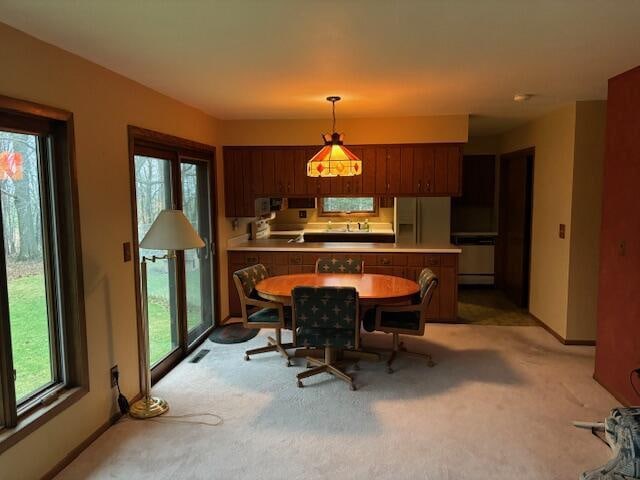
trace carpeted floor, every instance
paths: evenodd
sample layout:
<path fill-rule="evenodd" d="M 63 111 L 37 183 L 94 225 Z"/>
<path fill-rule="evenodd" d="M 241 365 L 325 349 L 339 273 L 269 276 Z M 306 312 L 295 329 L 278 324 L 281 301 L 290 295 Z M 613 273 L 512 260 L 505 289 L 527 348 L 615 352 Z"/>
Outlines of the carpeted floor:
<path fill-rule="evenodd" d="M 269 353 L 244 362 L 243 350 L 264 344 L 266 331 L 245 344 L 223 345 L 206 342 L 202 347 L 212 351 L 198 363 L 183 362 L 153 388 L 170 402 L 172 415 L 211 411 L 224 416 L 224 424 L 213 427 L 165 422 L 122 420 L 99 438 L 57 477 L 61 479 L 306 479 L 551 480 L 577 479 L 581 472 L 602 464 L 610 457 L 607 448 L 589 432 L 572 427 L 571 420 L 601 420 L 617 402 L 592 379 L 594 348 L 561 345 L 540 327 L 507 327 L 429 324 L 425 339 L 407 339 L 408 348 L 431 351 L 438 364 L 430 370 L 420 361 L 404 357 L 397 362 L 396 374 L 386 374 L 383 362 L 364 364 L 356 379 L 359 390 L 352 393 L 345 384 L 326 375 L 309 379 L 305 388 L 296 388 L 295 375 L 303 366 L 287 368 L 279 356 Z M 390 337 L 377 334 L 365 338 L 365 343 L 388 344 Z"/>
<path fill-rule="evenodd" d="M 524 326 L 534 326 L 538 324 L 533 317 L 524 309 L 520 309 L 499 290 L 486 288 L 460 288 L 458 293 L 459 297 L 459 305 L 458 318 L 460 323 L 465 323 L 479 325 Z"/>

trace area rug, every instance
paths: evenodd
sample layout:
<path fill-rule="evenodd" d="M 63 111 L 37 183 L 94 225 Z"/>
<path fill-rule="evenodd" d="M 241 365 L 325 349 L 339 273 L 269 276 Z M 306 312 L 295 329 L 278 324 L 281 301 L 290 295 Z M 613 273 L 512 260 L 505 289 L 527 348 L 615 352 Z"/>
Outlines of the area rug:
<path fill-rule="evenodd" d="M 252 339 L 259 333 L 260 329 L 245 329 L 241 323 L 232 323 L 230 324 L 224 325 L 213 330 L 208 339 L 214 343 L 225 344 L 241 343 Z"/>

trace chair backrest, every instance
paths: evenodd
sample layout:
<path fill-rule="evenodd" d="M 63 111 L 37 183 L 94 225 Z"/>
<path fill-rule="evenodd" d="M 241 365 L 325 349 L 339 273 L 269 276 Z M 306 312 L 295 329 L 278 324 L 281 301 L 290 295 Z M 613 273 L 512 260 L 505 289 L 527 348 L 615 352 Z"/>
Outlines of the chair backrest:
<path fill-rule="evenodd" d="M 421 306 L 424 314 L 432 299 L 434 291 L 438 284 L 438 278 L 433 271 L 428 268 L 424 268 L 420 273 L 418 277 L 417 282 L 421 288 L 419 293 Z"/>
<path fill-rule="evenodd" d="M 317 260 L 316 265 L 316 273 L 330 273 L 361 274 L 364 270 L 364 261 L 359 257 L 356 256 L 352 257 L 343 258 L 327 257 L 322 257 Z"/>
<path fill-rule="evenodd" d="M 312 287 L 300 286 L 292 289 L 293 328 L 298 344 L 306 346 L 317 347 L 359 348 L 359 298 L 355 287 Z"/>
<path fill-rule="evenodd" d="M 256 284 L 269 276 L 267 269 L 263 264 L 257 264 L 234 272 L 233 277 L 240 300 L 243 320 L 247 322 L 246 299 L 249 298 L 258 298 L 255 288 Z"/>

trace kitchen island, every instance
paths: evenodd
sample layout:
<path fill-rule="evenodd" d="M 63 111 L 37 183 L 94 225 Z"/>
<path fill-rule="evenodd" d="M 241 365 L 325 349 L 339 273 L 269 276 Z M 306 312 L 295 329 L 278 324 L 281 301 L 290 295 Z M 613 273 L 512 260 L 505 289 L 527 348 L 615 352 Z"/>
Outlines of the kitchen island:
<path fill-rule="evenodd" d="M 457 320 L 457 290 L 458 256 L 461 250 L 455 246 L 449 244 L 439 245 L 403 245 L 383 243 L 329 242 L 290 243 L 286 240 L 267 240 L 245 241 L 228 247 L 229 294 L 230 316 L 240 316 L 240 301 L 232 278 L 233 272 L 245 267 L 259 263 L 264 264 L 271 275 L 283 275 L 291 273 L 309 273 L 314 271 L 316 261 L 319 257 L 332 256 L 337 257 L 358 256 L 365 262 L 365 273 L 378 273 L 398 276 L 415 281 L 423 268 L 428 267 L 439 277 L 439 284 L 435 291 L 427 315 L 430 321 L 452 322 Z"/>

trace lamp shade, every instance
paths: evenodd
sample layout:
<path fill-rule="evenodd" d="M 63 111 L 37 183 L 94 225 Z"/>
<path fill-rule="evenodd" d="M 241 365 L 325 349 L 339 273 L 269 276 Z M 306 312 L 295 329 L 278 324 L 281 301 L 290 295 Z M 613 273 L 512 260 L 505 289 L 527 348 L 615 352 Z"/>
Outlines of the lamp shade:
<path fill-rule="evenodd" d="M 168 210 L 162 210 L 140 243 L 140 248 L 160 250 L 184 250 L 196 248 L 203 248 L 205 244 L 181 210 Z"/>
<path fill-rule="evenodd" d="M 355 176 L 362 174 L 362 163 L 360 159 L 344 146 L 340 144 L 326 144 L 307 164 L 307 175 L 313 177 Z"/>

